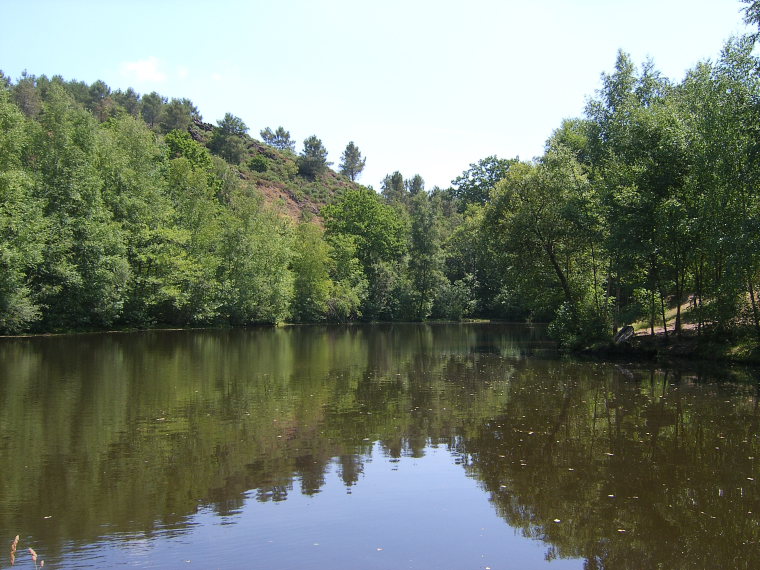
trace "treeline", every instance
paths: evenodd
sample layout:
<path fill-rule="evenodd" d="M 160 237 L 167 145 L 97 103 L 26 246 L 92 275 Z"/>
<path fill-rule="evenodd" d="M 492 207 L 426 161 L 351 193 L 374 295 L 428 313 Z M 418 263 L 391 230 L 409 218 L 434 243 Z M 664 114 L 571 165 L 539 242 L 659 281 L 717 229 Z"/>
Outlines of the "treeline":
<path fill-rule="evenodd" d="M 487 204 L 471 213 L 489 246 L 481 255 L 496 262 L 500 273 L 502 302 L 534 311 L 550 309 L 555 333 L 569 345 L 605 339 L 618 327 L 644 318 L 652 331 L 658 326 L 680 335 L 686 315 L 699 331 L 733 332 L 750 325 L 760 337 L 758 288 L 760 276 L 760 210 L 759 175 L 760 63 L 753 53 L 754 38 L 742 37 L 729 40 L 717 61 L 700 63 L 677 84 L 667 80 L 647 61 L 638 70 L 625 53 L 619 53 L 613 73 L 602 75 L 602 87 L 588 104 L 583 118 L 564 121 L 547 142 L 545 155 L 529 163 L 515 163 L 496 186 Z M 668 325 L 667 312 L 675 308 L 674 324 Z M 679 307 L 689 299 L 688 316 Z"/>
<path fill-rule="evenodd" d="M 419 320 L 437 315 L 458 318 L 466 308 L 446 303 L 433 312 L 433 299 L 443 300 L 442 293 L 433 293 L 445 280 L 441 269 L 440 211 L 432 212 L 437 200 L 423 191 L 423 179 L 399 180 L 403 191 L 393 205 L 353 181 L 360 175 L 366 160 L 352 141 L 341 156 L 340 175 L 330 169 L 325 147 L 317 136 L 308 137 L 300 154 L 285 128 L 261 130 L 264 144 L 249 137 L 244 121 L 229 113 L 215 126 L 205 124 L 191 100 L 113 91 L 101 81 L 91 84 L 25 74 L 16 81 L 0 76 L 0 333 L 39 332 L 167 325 L 206 325 L 394 319 Z M 282 189 L 304 205 L 301 219 L 294 220 L 263 195 L 262 189 Z M 324 210 L 326 228 L 305 206 L 323 206 L 327 202 L 337 202 Z"/>
<path fill-rule="evenodd" d="M 229 113 L 215 126 L 204 124 L 192 101 L 110 90 L 109 86 L 23 75 L 16 83 L 0 75 L 0 328 L 1 332 L 47 331 L 129 326 L 378 320 L 460 319 L 467 316 L 551 321 L 554 334 L 569 346 L 607 339 L 621 326 L 638 320 L 679 333 L 687 317 L 701 332 L 731 333 L 749 328 L 760 335 L 760 195 L 756 189 L 760 172 L 760 62 L 753 52 L 755 36 L 730 39 L 717 61 L 700 63 L 677 84 L 662 76 L 649 61 L 637 68 L 623 52 L 580 118 L 566 120 L 548 139 L 544 155 L 531 161 L 487 157 L 473 164 L 446 189 L 426 190 L 421 176 L 387 175 L 378 192 L 355 183 L 366 161 L 353 141 L 347 145 L 337 173 L 330 169 L 325 147 L 315 135 L 306 139 L 300 155 L 285 128 L 261 130 L 262 143 L 250 137 L 242 120 Z M 261 191 L 277 187 L 303 205 L 301 219 L 284 216 Z M 747 22 L 757 24 L 760 10 L 748 2 Z M 679 308 L 689 298 L 690 308 L 685 316 Z M 674 326 L 669 325 L 668 310 L 675 310 Z"/>
<path fill-rule="evenodd" d="M 730 334 L 748 330 L 760 337 L 760 190 L 760 61 L 754 53 L 755 36 L 731 38 L 716 61 L 699 63 L 678 84 L 663 77 L 649 60 L 637 68 L 626 53 L 619 52 L 613 73 L 602 74 L 602 86 L 588 103 L 583 117 L 564 121 L 548 140 L 543 155 L 529 162 L 488 157 L 472 165 L 444 191 L 420 192 L 419 180 L 403 181 L 398 172 L 384 179 L 379 212 L 388 212 L 387 228 L 374 233 L 383 216 L 358 203 L 360 195 L 348 194 L 324 211 L 328 234 L 358 236 L 359 256 L 370 284 L 368 315 L 379 318 L 404 314 L 417 318 L 470 315 L 551 321 L 551 330 L 565 345 L 576 346 L 609 339 L 622 326 L 643 320 L 651 331 L 680 334 L 687 320 L 699 333 Z M 747 22 L 760 22 L 760 7 L 749 4 Z M 392 224 L 406 224 L 409 239 L 404 242 L 402 229 L 394 230 Z M 381 298 L 389 289 L 395 291 L 384 305 Z M 409 261 L 395 263 L 405 252 Z M 680 309 L 689 300 L 687 315 Z M 375 234 L 388 241 L 372 241 Z M 374 204 L 374 196 L 361 199 Z"/>
<path fill-rule="evenodd" d="M 154 93 L 141 98 L 132 91 L 114 93 L 101 81 L 88 86 L 76 81 L 25 75 L 15 83 L 0 75 L 0 331 L 7 333 L 92 329 L 119 326 L 273 323 L 289 318 L 296 299 L 299 261 L 305 254 L 299 234 L 307 232 L 264 202 L 256 184 L 262 179 L 271 185 L 280 177 L 292 183 L 333 183 L 322 179 L 319 160 L 310 162 L 308 176 L 298 169 L 310 156 L 253 144 L 242 120 L 229 114 L 215 127 L 204 125 L 190 100 L 167 100 Z M 339 279 L 330 299 L 343 295 Z M 336 306 L 352 306 L 350 302 L 334 302 Z M 334 319 L 346 318 L 341 314 L 329 314 Z M 352 186 L 346 177 L 341 185 Z"/>

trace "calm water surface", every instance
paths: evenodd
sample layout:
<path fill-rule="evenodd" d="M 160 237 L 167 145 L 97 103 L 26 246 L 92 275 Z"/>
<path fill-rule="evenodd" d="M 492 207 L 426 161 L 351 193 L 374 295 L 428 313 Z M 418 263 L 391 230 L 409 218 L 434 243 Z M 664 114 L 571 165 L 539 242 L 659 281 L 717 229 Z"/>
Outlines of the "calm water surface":
<path fill-rule="evenodd" d="M 467 324 L 154 332 L 0 340 L 0 545 L 20 534 L 16 568 L 34 568 L 26 548 L 34 547 L 47 568 L 478 569 L 603 569 L 760 568 L 760 402 L 757 377 L 752 371 L 722 371 L 712 374 L 559 359 L 552 354 L 539 328 Z M 8 546 L 0 549 L 0 569 L 10 565 Z"/>

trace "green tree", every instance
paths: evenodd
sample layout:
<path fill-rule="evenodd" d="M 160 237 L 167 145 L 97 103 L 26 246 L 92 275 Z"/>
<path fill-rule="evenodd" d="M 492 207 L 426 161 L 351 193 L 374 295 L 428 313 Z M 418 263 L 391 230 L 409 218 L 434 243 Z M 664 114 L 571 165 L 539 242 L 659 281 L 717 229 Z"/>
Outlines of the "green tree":
<path fill-rule="evenodd" d="M 378 195 L 370 189 L 362 188 L 347 190 L 336 203 L 322 208 L 328 240 L 338 235 L 348 236 L 356 246 L 356 256 L 362 266 L 367 282 L 367 294 L 361 309 L 363 316 L 369 319 L 392 319 L 410 315 L 413 310 L 412 285 L 406 273 L 405 257 L 408 246 L 408 231 L 406 218 L 400 216 L 393 206 L 383 203 Z"/>
<path fill-rule="evenodd" d="M 490 193 L 499 181 L 503 179 L 507 174 L 511 165 L 518 161 L 516 160 L 499 159 L 495 156 L 490 156 L 470 165 L 470 168 L 452 181 L 454 188 L 454 195 L 460 202 L 459 211 L 464 211 L 469 204 L 485 204 L 489 199 Z"/>
<path fill-rule="evenodd" d="M 357 256 L 366 269 L 376 261 L 389 261 L 400 258 L 406 251 L 405 225 L 390 206 L 382 203 L 376 193 L 365 188 L 347 190 L 335 204 L 326 206 L 322 211 L 328 235 L 335 234 L 345 234 L 355 237 L 357 250 Z"/>
<path fill-rule="evenodd" d="M 36 82 L 36 78 L 24 72 L 20 78 L 13 87 L 13 94 L 15 102 L 23 113 L 29 117 L 36 117 L 42 109 L 42 100 Z"/>
<path fill-rule="evenodd" d="M 133 88 L 129 87 L 126 91 L 118 90 L 113 93 L 112 96 L 116 104 L 120 106 L 128 114 L 136 118 L 140 116 L 142 106 L 139 95 L 135 92 Z"/>
<path fill-rule="evenodd" d="M 424 320 L 431 314 L 435 297 L 438 291 L 443 288 L 446 280 L 443 270 L 443 258 L 441 247 L 439 214 L 433 202 L 427 193 L 420 191 L 412 196 L 410 206 L 411 227 L 410 232 L 409 271 L 414 290 L 414 311 L 411 316 L 416 320 Z"/>
<path fill-rule="evenodd" d="M 45 213 L 56 240 L 44 251 L 44 261 L 35 269 L 34 285 L 39 292 L 41 304 L 46 305 L 45 324 L 48 330 L 108 326 L 120 316 L 126 296 L 125 284 L 131 279 L 122 230 L 105 204 L 102 192 L 103 180 L 96 166 L 98 135 L 97 124 L 91 114 L 72 103 L 70 96 L 58 85 L 51 85 L 38 130 L 31 144 L 36 160 L 35 168 L 38 173 L 35 192 L 46 204 Z"/>
<path fill-rule="evenodd" d="M 293 273 L 290 268 L 293 255 L 293 236 L 292 225 L 288 219 L 262 206 L 259 198 L 242 188 L 232 192 L 228 214 L 224 217 L 221 232 L 220 256 L 221 262 L 220 270 L 223 298 L 222 313 L 231 324 L 276 323 L 285 320 L 288 316 L 293 293 Z"/>
<path fill-rule="evenodd" d="M 185 98 L 179 99 L 173 97 L 168 104 L 162 106 L 160 112 L 160 128 L 163 133 L 167 133 L 173 130 L 186 130 L 192 124 L 194 119 L 200 120 L 200 115 L 196 107 L 191 100 Z M 143 103 L 145 106 L 145 99 Z"/>
<path fill-rule="evenodd" d="M 212 160 L 208 150 L 202 145 L 194 140 L 187 131 L 174 130 L 165 136 L 164 140 L 169 150 L 169 158 L 186 157 L 195 168 L 211 171 L 213 166 Z"/>
<path fill-rule="evenodd" d="M 361 263 L 357 256 L 357 250 L 355 237 L 347 234 L 335 233 L 328 236 L 327 240 L 330 246 L 330 257 L 332 261 L 330 272 L 332 283 L 331 291 L 327 300 L 327 318 L 332 321 L 344 322 L 357 319 L 362 316 L 361 308 L 366 299 L 368 290 L 368 282 Z"/>
<path fill-rule="evenodd" d="M 296 250 L 292 262 L 292 269 L 294 276 L 294 293 L 291 308 L 291 315 L 296 321 L 305 322 L 316 322 L 324 319 L 328 309 L 328 302 L 333 285 L 329 275 L 330 261 L 330 247 L 323 237 L 323 231 L 316 225 L 310 222 L 303 222 L 296 228 L 295 237 Z"/>
<path fill-rule="evenodd" d="M 160 321 L 166 322 L 167 306 L 174 306 L 181 294 L 180 270 L 187 256 L 185 248 L 190 235 L 175 225 L 176 214 L 168 193 L 166 174 L 168 168 L 166 150 L 146 124 L 127 114 L 101 125 L 96 160 L 97 167 L 103 182 L 103 200 L 121 229 L 127 249 L 127 257 L 130 269 L 130 280 L 125 283 L 126 297 L 120 321 L 132 325 L 145 326 Z M 166 139 L 181 138 L 187 132 L 173 131 Z M 206 149 L 190 140 L 207 154 Z"/>
<path fill-rule="evenodd" d="M 281 150 L 294 151 L 295 149 L 295 142 L 291 140 L 290 133 L 280 126 L 274 132 L 268 127 L 259 132 L 265 143 Z"/>
<path fill-rule="evenodd" d="M 355 181 L 364 169 L 366 162 L 366 158 L 363 158 L 358 147 L 352 141 L 348 143 L 341 157 L 340 172 L 349 177 L 351 181 Z"/>
<path fill-rule="evenodd" d="M 424 191 L 424 180 L 419 174 L 415 174 L 411 179 L 405 180 L 405 185 L 407 192 L 411 198 L 413 198 Z"/>
<path fill-rule="evenodd" d="M 298 158 L 298 163 L 299 173 L 305 176 L 314 177 L 326 170 L 331 163 L 328 163 L 327 158 L 328 153 L 321 140 L 313 135 L 304 140 L 304 147 L 302 152 Z"/>
<path fill-rule="evenodd" d="M 387 203 L 392 204 L 405 204 L 408 198 L 408 194 L 403 176 L 399 171 L 396 171 L 390 175 L 386 175 L 381 184 L 381 194 Z"/>
<path fill-rule="evenodd" d="M 508 283 L 517 292 L 518 298 L 535 303 L 534 309 L 555 311 L 555 331 L 564 343 L 572 346 L 609 335 L 606 306 L 602 305 L 598 284 L 593 281 L 594 258 L 588 241 L 578 238 L 584 235 L 585 212 L 596 208 L 586 175 L 570 150 L 559 148 L 546 154 L 538 163 L 514 163 L 507 176 L 497 186 L 485 220 L 493 235 L 500 239 L 500 245 L 509 259 Z"/>
<path fill-rule="evenodd" d="M 697 317 L 700 325 L 713 324 L 718 330 L 727 331 L 744 321 L 753 323 L 756 333 L 760 335 L 760 311 L 757 290 L 760 285 L 760 261 L 757 254 L 760 217 L 756 188 L 759 173 L 757 159 L 758 139 L 755 126 L 758 120 L 758 110 L 754 102 L 760 92 L 760 79 L 757 74 L 758 62 L 752 53 L 753 43 L 752 38 L 737 38 L 727 43 L 719 60 L 714 64 L 704 63 L 691 70 L 676 94 L 684 115 L 688 139 L 686 146 L 691 167 L 685 185 L 685 193 L 688 199 L 689 243 L 697 302 Z"/>
<path fill-rule="evenodd" d="M 215 128 L 208 146 L 212 152 L 220 156 L 229 162 L 235 164 L 239 164 L 243 158 L 246 152 L 246 139 L 248 128 L 240 118 L 235 116 L 230 113 L 226 113 L 223 119 L 218 122 L 218 127 Z"/>
<path fill-rule="evenodd" d="M 143 118 L 148 125 L 152 127 L 158 124 L 161 118 L 163 109 L 167 102 L 167 99 L 154 91 L 142 97 L 142 106 L 141 113 Z"/>
<path fill-rule="evenodd" d="M 49 238 L 47 224 L 43 216 L 43 202 L 34 196 L 34 177 L 23 168 L 23 152 L 29 141 L 28 126 L 20 110 L 10 100 L 9 91 L 0 91 L 0 332 L 14 333 L 26 330 L 41 317 L 41 308 L 35 297 L 30 277 L 35 268 L 43 260 L 43 251 Z"/>

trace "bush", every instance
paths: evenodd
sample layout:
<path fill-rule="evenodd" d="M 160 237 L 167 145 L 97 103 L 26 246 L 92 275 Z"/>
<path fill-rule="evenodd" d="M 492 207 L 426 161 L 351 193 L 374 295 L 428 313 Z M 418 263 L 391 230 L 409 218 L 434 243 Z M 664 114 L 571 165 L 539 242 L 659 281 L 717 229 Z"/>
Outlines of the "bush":
<path fill-rule="evenodd" d="M 572 349 L 579 349 L 601 341 L 608 341 L 610 338 L 611 324 L 608 316 L 612 314 L 612 299 L 606 310 L 597 310 L 595 303 L 591 299 L 585 298 L 577 304 L 574 315 L 568 302 L 564 302 L 560 307 L 548 328 L 549 335 L 558 341 L 563 348 Z"/>
<path fill-rule="evenodd" d="M 261 173 L 266 172 L 269 168 L 269 160 L 259 153 L 258 155 L 253 156 L 249 162 L 249 168 L 253 171 Z"/>

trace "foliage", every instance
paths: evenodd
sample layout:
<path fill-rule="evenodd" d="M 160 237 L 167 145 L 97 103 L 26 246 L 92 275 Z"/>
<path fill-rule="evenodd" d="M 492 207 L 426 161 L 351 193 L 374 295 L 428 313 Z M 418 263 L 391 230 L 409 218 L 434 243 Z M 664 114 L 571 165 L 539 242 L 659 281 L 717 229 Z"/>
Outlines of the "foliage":
<path fill-rule="evenodd" d="M 295 151 L 295 141 L 291 141 L 290 133 L 280 126 L 274 132 L 268 127 L 260 131 L 260 135 L 265 143 L 280 150 Z"/>
<path fill-rule="evenodd" d="M 254 171 L 261 173 L 266 172 L 269 168 L 269 160 L 261 154 L 257 154 L 251 158 L 248 164 L 249 168 Z"/>
<path fill-rule="evenodd" d="M 376 262 L 394 260 L 406 253 L 405 227 L 392 208 L 382 203 L 377 195 L 370 189 L 348 190 L 337 203 L 326 207 L 322 210 L 328 235 L 345 234 L 352 236 L 356 244 L 358 258 L 366 269 Z"/>
<path fill-rule="evenodd" d="M 292 270 L 294 274 L 294 294 L 291 309 L 291 316 L 298 322 L 318 322 L 324 318 L 328 309 L 328 301 L 333 283 L 329 276 L 330 259 L 329 254 L 329 245 L 323 238 L 321 228 L 311 223 L 305 222 L 300 224 L 296 230 L 296 251 L 292 261 Z"/>
<path fill-rule="evenodd" d="M 677 85 L 661 75 L 650 60 L 638 66 L 622 51 L 580 117 L 565 119 L 547 140 L 543 155 L 529 162 L 488 156 L 472 164 L 448 188 L 427 190 L 420 174 L 407 179 L 397 170 L 383 179 L 380 194 L 354 183 L 366 162 L 352 141 L 341 155 L 340 175 L 330 170 L 325 147 L 317 136 L 307 137 L 299 157 L 285 128 L 261 130 L 264 145 L 250 138 L 244 121 L 229 112 L 214 126 L 204 124 L 191 100 L 112 89 L 107 85 L 24 74 L 15 82 L 0 75 L 0 331 L 46 331 L 126 326 L 275 323 L 288 318 L 303 321 L 458 319 L 467 316 L 553 320 L 552 330 L 565 346 L 581 346 L 610 338 L 619 327 L 636 321 L 680 335 L 689 320 L 701 335 L 751 330 L 760 340 L 760 135 L 760 61 L 755 52 L 755 35 L 730 39 L 717 61 L 700 63 Z M 758 25 L 758 2 L 745 0 L 746 22 Z M 282 215 L 285 203 L 302 214 L 298 224 Z"/>
<path fill-rule="evenodd" d="M 302 152 L 298 158 L 298 168 L 301 175 L 313 178 L 325 171 L 330 163 L 327 162 L 327 152 L 321 140 L 313 135 L 304 140 L 304 147 Z"/>
<path fill-rule="evenodd" d="M 460 201 L 460 210 L 464 211 L 468 204 L 484 204 L 489 201 L 490 192 L 495 188 L 496 184 L 506 176 L 510 167 L 516 160 L 499 159 L 495 156 L 490 156 L 470 165 L 470 168 L 452 181 L 455 197 Z"/>
<path fill-rule="evenodd" d="M 218 121 L 218 127 L 214 129 L 209 145 L 209 149 L 214 153 L 220 156 L 232 164 L 239 164 L 243 158 L 246 151 L 246 141 L 245 139 L 248 129 L 244 122 L 239 118 L 227 112 L 222 120 Z"/>
<path fill-rule="evenodd" d="M 341 173 L 349 177 L 350 181 L 355 181 L 364 169 L 366 162 L 366 158 L 363 158 L 357 146 L 352 141 L 348 143 L 341 157 L 340 170 Z"/>

